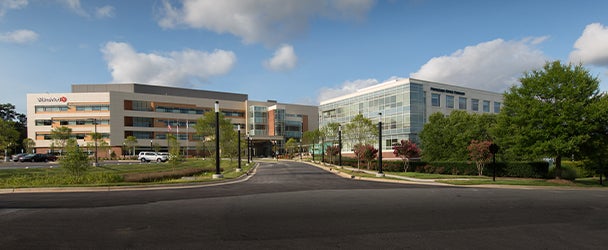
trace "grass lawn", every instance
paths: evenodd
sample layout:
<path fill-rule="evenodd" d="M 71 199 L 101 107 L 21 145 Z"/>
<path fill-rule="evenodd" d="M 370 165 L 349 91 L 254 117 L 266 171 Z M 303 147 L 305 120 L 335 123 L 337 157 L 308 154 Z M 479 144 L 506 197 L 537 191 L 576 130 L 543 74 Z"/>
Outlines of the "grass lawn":
<path fill-rule="evenodd" d="M 491 180 L 491 177 L 484 176 L 470 175 L 453 175 L 431 174 L 427 173 L 409 172 L 385 172 L 385 174 L 395 175 L 421 179 L 486 179 L 490 178 Z"/>
<path fill-rule="evenodd" d="M 115 165 L 106 165 L 98 167 L 90 167 L 84 175 L 80 176 L 74 176 L 61 167 L 49 168 L 13 169 L 0 170 L 0 188 L 48 187 L 77 186 L 119 186 L 132 185 L 157 184 L 212 181 L 212 176 L 215 172 L 215 165 L 214 160 L 190 159 L 181 163 L 177 166 L 172 166 L 168 163 L 138 163 Z M 242 163 L 243 172 L 236 172 L 237 165 L 237 161 L 222 160 L 221 164 L 222 172 L 224 179 L 228 179 L 235 178 L 240 176 L 251 168 L 244 163 Z M 142 181 L 125 181 L 127 176 L 135 176 L 134 180 L 139 175 L 156 176 L 152 178 L 138 178 Z M 181 178 L 182 173 L 188 176 L 193 176 L 187 173 L 195 173 L 193 177 L 185 181 Z"/>

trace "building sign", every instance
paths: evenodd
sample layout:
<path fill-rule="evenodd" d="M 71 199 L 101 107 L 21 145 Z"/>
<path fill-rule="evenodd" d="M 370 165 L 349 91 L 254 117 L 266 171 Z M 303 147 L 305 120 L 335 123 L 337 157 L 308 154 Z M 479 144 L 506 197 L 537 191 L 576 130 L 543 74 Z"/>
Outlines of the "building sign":
<path fill-rule="evenodd" d="M 63 96 L 59 97 L 39 97 L 37 98 L 38 102 L 43 103 L 54 103 L 59 102 L 63 103 L 67 102 L 67 97 Z"/>

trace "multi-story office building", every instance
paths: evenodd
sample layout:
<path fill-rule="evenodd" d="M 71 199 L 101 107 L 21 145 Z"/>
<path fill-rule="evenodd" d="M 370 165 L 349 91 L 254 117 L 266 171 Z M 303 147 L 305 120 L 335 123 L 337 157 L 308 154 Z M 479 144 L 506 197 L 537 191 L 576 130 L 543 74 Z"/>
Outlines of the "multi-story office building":
<path fill-rule="evenodd" d="M 54 150 L 60 150 L 51 138 L 51 132 L 54 128 L 65 126 L 72 129 L 72 135 L 80 145 L 92 150 L 92 133 L 98 132 L 109 147 L 108 151 L 97 151 L 101 158 L 113 153 L 119 156 L 125 154 L 135 154 L 140 151 L 159 149 L 163 151 L 167 151 L 167 134 L 174 134 L 180 143 L 184 153 L 190 155 L 197 155 L 197 145 L 203 138 L 198 137 L 193 125 L 207 112 L 214 112 L 214 104 L 218 100 L 221 112 L 230 119 L 236 130 L 240 126 L 243 137 L 249 137 L 253 141 L 255 154 L 259 156 L 271 155 L 273 145 L 282 145 L 289 138 L 301 139 L 303 131 L 318 128 L 318 108 L 314 106 L 283 104 L 272 101 L 262 102 L 248 100 L 248 95 L 241 94 L 148 85 L 130 83 L 128 84 L 90 84 L 72 85 L 72 93 L 39 93 L 27 95 L 28 137 L 34 139 L 37 152 L 48 152 Z M 138 140 L 134 148 L 125 147 L 125 137 L 133 136 Z"/>
<path fill-rule="evenodd" d="M 390 81 L 356 91 L 357 92 L 321 102 L 319 109 L 319 122 L 321 127 L 333 122 L 345 124 L 351 121 L 356 115 L 360 114 L 376 123 L 381 120 L 383 124 L 383 149 L 387 155 L 393 144 L 401 140 L 411 139 L 418 142 L 418 135 L 431 114 L 438 112 L 448 115 L 455 110 L 461 110 L 473 113 L 499 113 L 503 95 L 498 93 L 421 80 L 409 78 Z M 343 152 L 351 152 L 353 144 L 347 141 L 343 141 Z"/>

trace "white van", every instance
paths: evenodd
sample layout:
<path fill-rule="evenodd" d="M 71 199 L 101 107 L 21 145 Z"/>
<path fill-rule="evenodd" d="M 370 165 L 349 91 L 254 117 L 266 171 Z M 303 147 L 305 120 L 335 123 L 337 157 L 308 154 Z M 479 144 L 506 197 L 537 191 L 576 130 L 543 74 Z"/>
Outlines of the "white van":
<path fill-rule="evenodd" d="M 167 155 L 163 155 L 155 152 L 140 152 L 138 156 L 138 160 L 142 162 L 148 162 L 153 161 L 160 162 L 164 162 L 168 160 Z"/>

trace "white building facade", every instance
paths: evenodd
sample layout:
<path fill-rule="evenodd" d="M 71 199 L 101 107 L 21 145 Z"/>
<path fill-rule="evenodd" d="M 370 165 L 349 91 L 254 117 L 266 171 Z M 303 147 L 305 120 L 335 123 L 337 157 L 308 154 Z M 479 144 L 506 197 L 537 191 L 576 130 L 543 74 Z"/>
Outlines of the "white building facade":
<path fill-rule="evenodd" d="M 402 140 L 409 140 L 418 141 L 418 135 L 430 116 L 437 112 L 448 115 L 455 110 L 460 110 L 472 113 L 482 113 L 495 114 L 500 112 L 503 95 L 498 93 L 421 80 L 409 78 L 390 81 L 359 90 L 354 93 L 327 100 L 320 103 L 319 112 L 319 123 L 321 127 L 334 122 L 343 125 L 349 123 L 356 115 L 361 114 L 365 117 L 370 119 L 376 124 L 381 120 L 383 125 L 382 131 L 383 151 L 391 151 L 392 145 Z M 352 143 L 343 140 L 342 152 L 352 152 Z"/>

